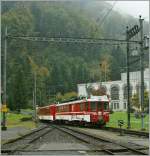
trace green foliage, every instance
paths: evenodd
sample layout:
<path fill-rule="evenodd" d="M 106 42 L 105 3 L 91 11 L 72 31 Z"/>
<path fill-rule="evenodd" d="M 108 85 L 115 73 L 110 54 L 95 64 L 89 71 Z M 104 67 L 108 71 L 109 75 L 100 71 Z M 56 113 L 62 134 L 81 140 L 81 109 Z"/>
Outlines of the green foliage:
<path fill-rule="evenodd" d="M 36 42 L 34 42 L 18 39 L 8 39 L 7 58 L 7 86 L 8 104 L 11 110 L 18 110 L 25 108 L 32 108 L 32 102 L 34 86 L 34 75 L 36 72 L 37 78 L 37 103 L 39 106 L 46 105 L 55 101 L 55 94 L 59 101 L 60 100 L 72 98 L 71 92 L 76 92 L 78 83 L 83 83 L 99 81 L 100 79 L 100 71 L 99 64 L 101 60 L 102 62 L 105 54 L 107 57 L 107 80 L 116 80 L 120 78 L 120 70 L 125 64 L 125 47 L 119 47 L 99 44 L 77 43 Z M 122 32 L 126 23 L 133 21 L 133 19 L 125 18 L 113 11 L 111 15 L 102 26 L 99 26 L 103 16 L 110 6 L 104 2 L 88 1 L 81 1 L 77 2 L 59 2 L 55 1 L 43 2 L 2 2 L 2 56 L 4 53 L 4 30 L 7 25 L 9 34 L 16 35 L 42 36 L 55 37 L 98 38 L 114 36 L 118 38 L 122 38 Z M 69 95 L 65 95 L 65 93 L 69 93 Z M 3 70 L 3 63 L 2 68 Z"/>
<path fill-rule="evenodd" d="M 32 117 L 24 117 L 19 120 L 21 121 L 31 121 L 32 119 Z"/>
<path fill-rule="evenodd" d="M 31 119 L 32 116 L 30 115 L 18 114 L 14 113 L 10 112 L 12 113 L 7 113 L 7 124 L 6 122 L 8 128 L 9 127 L 24 127 L 31 128 L 31 129 L 35 128 L 35 123 L 32 121 L 27 121 L 23 122 L 21 121 L 22 119 L 25 120 L 22 118 Z"/>
<path fill-rule="evenodd" d="M 132 98 L 132 105 L 139 109 L 140 109 L 139 94 L 138 96 L 138 94 L 134 94 Z"/>
<path fill-rule="evenodd" d="M 137 93 L 133 95 L 132 100 L 132 105 L 138 109 L 140 109 L 141 105 L 140 106 L 139 94 Z M 148 91 L 144 91 L 144 109 L 145 111 L 148 110 L 149 106 L 149 98 Z"/>
<path fill-rule="evenodd" d="M 77 93 L 75 92 L 68 92 L 63 95 L 61 93 L 57 93 L 56 97 L 56 101 L 57 101 L 61 102 L 70 100 L 74 98 L 77 98 Z"/>

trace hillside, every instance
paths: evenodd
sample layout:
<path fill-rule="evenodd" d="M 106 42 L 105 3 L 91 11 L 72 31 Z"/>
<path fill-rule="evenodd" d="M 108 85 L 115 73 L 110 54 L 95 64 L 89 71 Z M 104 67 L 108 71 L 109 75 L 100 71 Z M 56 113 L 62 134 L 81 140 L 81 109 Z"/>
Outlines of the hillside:
<path fill-rule="evenodd" d="M 75 43 L 38 42 L 24 41 L 25 40 L 8 39 L 7 72 L 7 82 L 8 104 L 11 109 L 19 109 L 21 108 L 32 107 L 32 101 L 34 82 L 34 72 L 37 76 L 37 103 L 43 105 L 55 100 L 51 97 L 59 93 L 63 94 L 67 92 L 76 91 L 77 83 L 85 83 L 99 81 L 101 77 L 102 81 L 116 80 L 120 79 L 120 74 L 126 66 L 126 51 L 125 46 L 119 45 L 87 44 Z M 137 23 L 137 20 L 131 17 L 122 16 L 119 12 L 112 11 L 103 24 L 101 26 L 101 21 L 111 5 L 104 2 L 79 1 L 77 2 L 2 2 L 2 39 L 4 36 L 4 30 L 7 24 L 8 33 L 12 35 L 20 35 L 58 37 L 95 38 L 103 38 L 107 37 L 125 39 L 124 35 L 126 26 L 129 22 L 131 24 Z M 105 64 L 107 68 L 100 69 L 99 63 Z M 4 52 L 4 40 L 2 40 L 2 52 Z M 148 31 L 148 27 L 146 23 L 146 27 Z M 106 73 L 106 77 L 102 76 Z M 136 65 L 137 69 L 138 65 Z"/>

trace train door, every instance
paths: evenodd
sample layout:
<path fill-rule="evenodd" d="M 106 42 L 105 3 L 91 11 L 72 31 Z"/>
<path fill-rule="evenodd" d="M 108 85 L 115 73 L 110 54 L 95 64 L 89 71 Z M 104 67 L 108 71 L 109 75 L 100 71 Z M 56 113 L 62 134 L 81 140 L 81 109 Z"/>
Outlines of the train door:
<path fill-rule="evenodd" d="M 50 107 L 50 116 L 52 116 L 53 120 L 52 118 L 53 122 L 55 119 L 56 111 L 56 107 L 57 106 L 53 105 L 51 106 Z"/>

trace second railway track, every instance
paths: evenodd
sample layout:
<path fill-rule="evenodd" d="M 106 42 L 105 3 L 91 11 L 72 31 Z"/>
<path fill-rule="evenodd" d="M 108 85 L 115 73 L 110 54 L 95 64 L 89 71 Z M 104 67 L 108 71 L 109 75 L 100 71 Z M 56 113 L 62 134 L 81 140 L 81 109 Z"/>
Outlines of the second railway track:
<path fill-rule="evenodd" d="M 86 143 L 93 145 L 96 149 L 94 150 L 99 151 L 101 150 L 107 154 L 112 155 L 123 155 L 128 154 L 144 155 L 148 155 L 148 152 L 143 152 L 143 150 L 147 150 L 149 149 L 146 147 L 140 147 L 142 146 L 137 147 L 134 145 L 126 145 L 122 143 L 106 139 L 106 138 L 101 137 L 97 137 L 93 135 L 89 134 L 85 132 L 79 131 L 81 130 L 76 130 L 72 128 L 64 127 L 64 126 L 60 128 L 59 127 L 55 127 L 69 134 Z"/>

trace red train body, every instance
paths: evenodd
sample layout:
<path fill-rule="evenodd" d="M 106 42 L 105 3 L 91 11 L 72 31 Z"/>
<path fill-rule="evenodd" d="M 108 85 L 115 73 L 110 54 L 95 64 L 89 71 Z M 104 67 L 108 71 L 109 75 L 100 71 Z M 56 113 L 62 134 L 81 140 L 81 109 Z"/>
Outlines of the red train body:
<path fill-rule="evenodd" d="M 87 99 L 78 100 L 64 103 L 59 104 L 55 104 L 43 107 L 39 107 L 38 110 L 38 118 L 41 120 L 60 121 L 65 122 L 74 122 L 87 123 L 100 124 L 104 124 L 108 122 L 109 120 L 109 100 L 107 96 L 106 95 L 104 96 L 92 96 L 91 98 Z"/>

